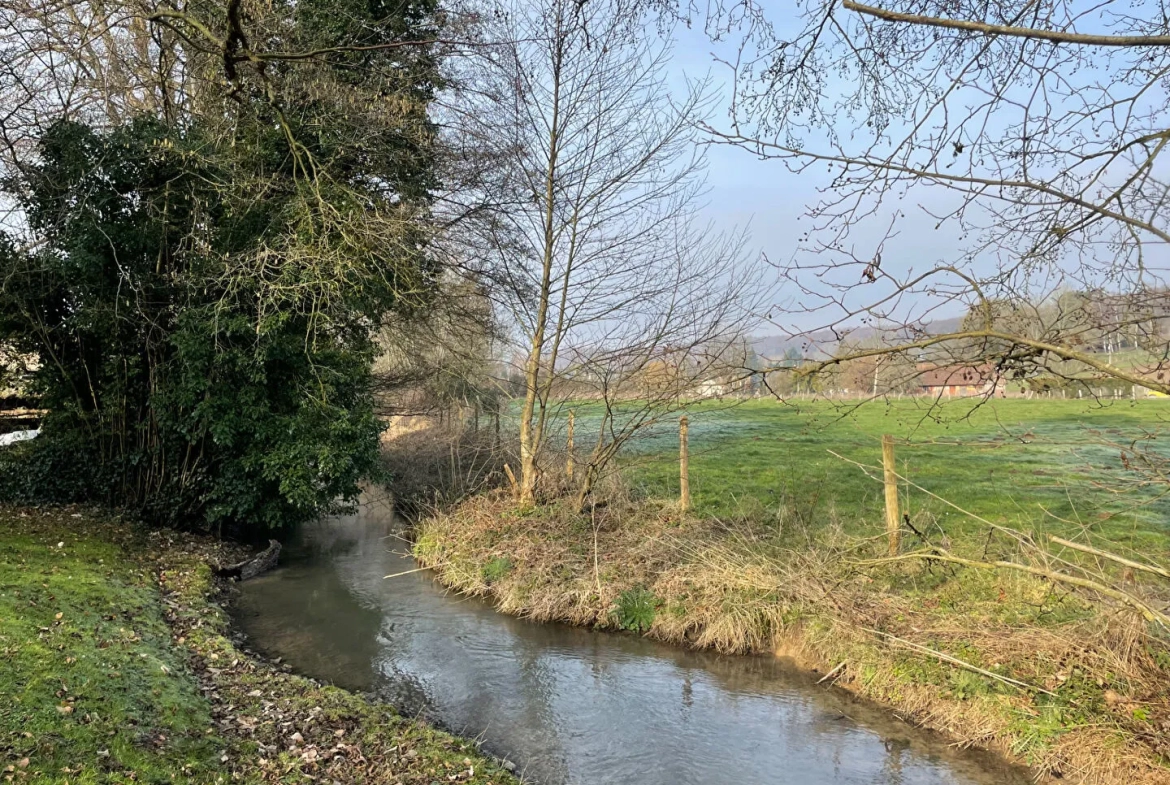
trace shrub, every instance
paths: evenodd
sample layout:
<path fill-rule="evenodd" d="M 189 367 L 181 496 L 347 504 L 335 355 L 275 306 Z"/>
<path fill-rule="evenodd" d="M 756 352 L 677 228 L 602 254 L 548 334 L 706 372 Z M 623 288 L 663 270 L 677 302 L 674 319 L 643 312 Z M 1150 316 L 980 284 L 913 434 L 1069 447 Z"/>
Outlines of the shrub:
<path fill-rule="evenodd" d="M 8 501 L 101 502 L 131 509 L 150 521 L 256 534 L 311 518 L 358 494 L 359 482 L 377 469 L 380 427 L 372 399 L 373 328 L 384 313 L 403 306 L 398 293 L 427 262 L 423 254 L 390 257 L 377 247 L 340 248 L 353 237 L 323 223 L 318 209 L 283 172 L 255 172 L 271 186 L 266 199 L 253 202 L 232 186 L 236 162 L 198 127 L 176 128 L 143 118 L 103 132 L 69 121 L 50 127 L 40 141 L 39 160 L 0 188 L 19 201 L 31 232 L 45 241 L 29 248 L 0 232 L 0 329 L 6 353 L 41 359 L 26 381 L 47 412 L 40 437 L 1 462 L 22 464 L 0 484 Z M 338 201 L 329 220 L 356 222 L 363 216 L 357 203 L 333 194 Z M 344 276 L 330 267 L 344 257 Z"/>
<path fill-rule="evenodd" d="M 643 587 L 636 587 L 621 592 L 611 613 L 618 626 L 622 629 L 634 632 L 644 633 L 652 627 L 657 611 L 662 603 L 652 592 Z"/>

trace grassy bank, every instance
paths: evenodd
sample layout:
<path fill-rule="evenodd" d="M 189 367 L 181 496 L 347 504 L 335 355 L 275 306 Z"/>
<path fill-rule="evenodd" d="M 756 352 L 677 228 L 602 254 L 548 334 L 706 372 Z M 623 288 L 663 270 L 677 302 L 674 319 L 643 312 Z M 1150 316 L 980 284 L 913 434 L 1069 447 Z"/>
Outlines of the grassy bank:
<path fill-rule="evenodd" d="M 465 742 L 347 692 L 295 676 L 238 651 L 229 640 L 226 615 L 212 599 L 216 587 L 208 563 L 232 560 L 224 545 L 168 532 L 148 532 L 88 510 L 43 510 L 0 508 L 0 753 L 5 781 L 37 783 L 286 783 L 339 781 L 349 783 L 509 783 L 515 780 Z"/>
<path fill-rule="evenodd" d="M 1031 765 L 1042 776 L 1103 785 L 1170 782 L 1170 650 L 1165 633 L 1126 606 L 1059 581 L 1012 569 L 985 569 L 926 559 L 871 563 L 884 549 L 883 541 L 859 536 L 840 524 L 743 518 L 730 522 L 709 516 L 680 514 L 671 502 L 614 498 L 582 515 L 557 502 L 523 513 L 502 493 L 482 495 L 420 522 L 415 554 L 455 590 L 491 597 L 502 611 L 541 620 L 628 630 L 668 641 L 729 652 L 775 652 L 832 675 L 837 684 L 892 708 L 913 721 L 949 734 L 959 743 L 992 748 Z M 1036 551 L 1005 533 L 984 528 L 982 537 L 946 537 L 948 556 L 1036 564 Z M 1076 560 L 1085 554 L 1070 550 L 1059 555 L 1073 569 L 1102 570 L 1154 604 L 1167 596 L 1156 580 Z"/>

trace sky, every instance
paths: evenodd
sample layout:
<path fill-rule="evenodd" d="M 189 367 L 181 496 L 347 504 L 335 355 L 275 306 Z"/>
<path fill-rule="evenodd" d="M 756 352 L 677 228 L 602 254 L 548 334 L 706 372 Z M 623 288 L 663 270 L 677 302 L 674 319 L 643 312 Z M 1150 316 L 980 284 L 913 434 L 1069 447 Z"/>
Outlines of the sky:
<path fill-rule="evenodd" d="M 785 263 L 804 253 L 797 240 L 811 225 L 805 212 L 819 200 L 830 179 L 825 168 L 819 167 L 796 174 L 788 170 L 782 161 L 762 160 L 751 152 L 724 144 L 712 144 L 708 149 L 708 194 L 702 212 L 719 230 L 749 226 L 751 237 L 750 247 L 773 262 Z M 884 245 L 883 267 L 896 274 L 923 269 L 945 259 L 952 259 L 961 246 L 955 232 L 948 227 L 936 228 L 936 221 L 917 207 L 919 193 L 897 205 L 906 212 L 898 236 Z M 731 86 L 731 70 L 718 60 L 734 59 L 734 48 L 727 44 L 713 43 L 702 30 L 677 29 L 676 42 L 669 77 L 679 90 L 690 80 L 709 77 L 717 97 L 709 122 L 714 128 L 728 128 L 728 98 Z M 763 324 L 758 332 L 763 334 L 815 329 L 827 322 L 826 315 L 797 314 L 783 305 L 798 296 L 789 288 L 780 288 L 775 299 L 779 306 L 773 313 L 774 325 Z M 869 258 L 886 233 L 888 217 L 877 217 L 859 226 L 852 236 L 853 247 L 861 258 Z M 963 307 L 954 303 L 932 314 L 936 318 L 962 315 Z M 772 20 L 782 27 L 788 20 L 777 17 Z"/>
<path fill-rule="evenodd" d="M 801 256 L 799 240 L 810 224 L 805 212 L 821 198 L 821 191 L 830 183 L 826 169 L 817 167 L 798 174 L 790 172 L 781 161 L 763 161 L 741 149 L 713 143 L 708 149 L 708 191 L 702 213 L 718 229 L 750 228 L 752 250 L 781 265 Z M 897 276 L 955 259 L 963 244 L 955 226 L 935 227 L 935 220 L 921 208 L 920 202 L 927 201 L 936 209 L 943 199 L 952 198 L 919 186 L 901 203 L 887 205 L 887 217 L 873 217 L 860 224 L 851 236 L 854 251 L 860 259 L 871 258 L 888 225 L 888 211 L 896 207 L 905 213 L 898 236 L 885 244 L 881 268 Z M 734 59 L 734 41 L 713 43 L 699 24 L 694 30 L 680 26 L 674 31 L 676 40 L 669 77 L 680 89 L 688 79 L 710 78 L 717 97 L 709 122 L 717 128 L 727 128 L 727 97 L 730 92 L 731 71 L 720 60 Z M 769 19 L 782 34 L 794 32 L 804 24 L 797 16 L 800 4 L 772 2 L 768 4 Z M 769 331 L 812 329 L 821 326 L 826 318 L 795 315 L 781 316 L 781 325 Z M 961 315 L 962 305 L 954 304 L 936 313 L 937 318 Z M 797 296 L 790 288 L 779 291 L 775 300 L 780 304 Z M 868 297 L 872 292 L 859 290 L 857 297 Z M 0 203 L 0 225 L 6 218 Z"/>
<path fill-rule="evenodd" d="M 1011 72 L 1012 80 L 994 86 L 1000 98 L 989 118 L 975 110 L 989 99 L 984 90 L 998 77 L 994 69 L 980 73 L 978 84 L 962 86 L 947 96 L 947 126 L 959 127 L 967 110 L 975 111 L 971 125 L 993 139 L 1027 117 L 1027 127 L 1048 126 L 1071 151 L 1092 152 L 1114 145 L 1120 133 L 1128 139 L 1163 128 L 1170 90 L 1160 83 L 1146 84 L 1141 68 L 1124 70 L 1140 57 L 1123 52 L 1079 50 L 1091 59 L 1074 65 L 1061 59 L 1068 50 L 1034 50 L 1041 68 Z M 718 228 L 750 225 L 752 247 L 777 263 L 824 261 L 799 241 L 812 224 L 805 213 L 822 199 L 831 177 L 821 165 L 793 174 L 782 161 L 761 160 L 748 151 L 719 144 L 709 147 L 708 200 L 702 211 Z M 897 278 L 960 260 L 973 238 L 965 238 L 955 220 L 939 225 L 935 216 L 961 203 L 951 189 L 919 183 L 900 200 L 886 200 L 882 212 L 852 227 L 849 241 L 856 258 L 869 261 L 884 238 L 894 211 L 900 211 L 896 236 L 883 243 L 881 269 Z M 1011 282 L 1016 292 L 1054 294 L 1064 287 L 1097 286 L 1120 292 L 1137 282 L 1138 260 L 1091 232 L 1065 247 L 1064 257 L 1029 270 L 1028 280 Z M 676 85 L 709 75 L 720 97 L 709 121 L 713 127 L 731 130 L 726 114 L 732 73 L 724 62 L 736 60 L 734 45 L 713 43 L 703 31 L 678 28 L 670 76 Z M 1075 172 L 1089 199 L 1096 200 L 1129 179 L 1138 162 L 1122 158 L 1096 173 L 1100 158 L 1088 155 Z M 1170 246 L 1141 231 L 1141 282 L 1154 286 L 1170 281 Z M 921 318 L 928 310 L 932 319 L 962 316 L 971 297 L 968 289 L 963 302 L 917 296 L 906 298 L 895 321 Z M 798 15 L 805 4 L 762 3 L 780 38 L 794 39 L 805 25 Z M 1108 11 L 1088 1 L 1070 0 L 1063 8 L 1076 17 L 1075 28 L 1081 32 L 1104 32 Z M 779 308 L 776 333 L 809 330 L 824 326 L 830 316 L 793 313 L 793 308 Z M 1156 182 L 1143 192 L 1127 192 L 1124 196 L 1129 213 L 1159 223 Z M 862 285 L 856 266 L 841 280 L 852 288 L 846 296 L 855 305 L 873 301 L 876 286 Z M 1001 260 L 987 252 L 975 258 L 969 269 L 982 277 L 994 273 Z M 845 140 L 868 131 L 839 115 L 835 129 Z M 789 285 L 778 292 L 777 302 L 799 305 L 809 299 Z M 1020 232 L 1006 237 L 1005 250 L 1018 252 L 1036 236 Z M 1170 164 L 1162 156 L 1151 168 L 1155 181 L 1170 182 Z M 835 74 L 826 74 L 828 92 L 852 92 L 853 85 L 833 84 Z M 1034 163 L 1028 176 L 1040 180 L 1054 172 Z M 973 162 L 974 173 L 991 173 L 994 160 Z M 828 149 L 824 139 L 805 134 L 811 148 Z M 1132 22 L 1118 20 L 1116 32 L 1128 32 Z M 801 282 L 817 288 L 816 279 L 805 274 Z M 1060 166 L 1072 165 L 1076 156 L 1064 155 Z M 1105 106 L 1125 106 L 1111 117 Z M 856 150 L 861 138 L 845 144 Z M 898 136 L 896 118 L 890 130 Z"/>

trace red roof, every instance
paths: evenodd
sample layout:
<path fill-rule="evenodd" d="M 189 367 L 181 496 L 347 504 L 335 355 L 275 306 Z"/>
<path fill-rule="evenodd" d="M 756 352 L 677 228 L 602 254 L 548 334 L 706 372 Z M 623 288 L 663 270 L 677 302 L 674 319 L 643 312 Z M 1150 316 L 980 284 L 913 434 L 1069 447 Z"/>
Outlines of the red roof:
<path fill-rule="evenodd" d="M 954 365 L 952 366 L 939 366 L 920 368 L 919 384 L 924 387 L 967 386 L 982 386 L 993 380 L 996 375 L 994 369 L 988 365 L 973 366 L 969 365 Z"/>

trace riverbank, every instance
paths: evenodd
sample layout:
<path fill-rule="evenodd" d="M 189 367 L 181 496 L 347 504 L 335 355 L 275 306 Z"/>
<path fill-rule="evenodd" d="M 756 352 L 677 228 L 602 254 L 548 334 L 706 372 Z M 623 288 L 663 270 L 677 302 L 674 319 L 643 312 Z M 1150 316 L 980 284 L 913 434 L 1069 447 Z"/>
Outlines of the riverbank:
<path fill-rule="evenodd" d="M 481 495 L 419 522 L 414 555 L 454 590 L 491 598 L 502 613 L 645 634 L 665 641 L 735 653 L 775 652 L 828 675 L 833 683 L 889 707 L 908 720 L 949 734 L 957 744 L 985 747 L 1032 766 L 1040 777 L 1101 785 L 1170 782 L 1170 648 L 1164 635 L 1137 614 L 1044 577 L 1011 569 L 989 570 L 932 560 L 869 564 L 881 543 L 850 536 L 830 525 L 815 531 L 743 521 L 732 524 L 680 514 L 675 505 L 651 500 L 614 500 L 581 516 L 556 502 L 522 514 L 504 493 Z M 948 543 L 950 556 L 1008 555 L 1010 544 L 990 535 L 981 544 L 983 555 L 966 554 L 963 543 Z"/>
<path fill-rule="evenodd" d="M 238 649 L 229 638 L 228 618 L 216 601 L 217 585 L 208 563 L 229 563 L 238 555 L 226 544 L 168 531 L 147 531 L 104 513 L 79 508 L 35 509 L 0 508 L 0 677 L 0 756 L 5 782 L 50 783 L 136 782 L 151 783 L 270 783 L 347 782 L 421 784 L 438 781 L 503 785 L 517 781 L 468 742 L 396 714 L 388 707 L 287 672 Z"/>

